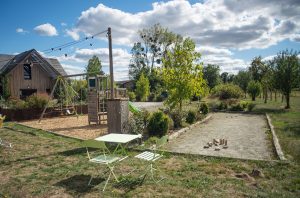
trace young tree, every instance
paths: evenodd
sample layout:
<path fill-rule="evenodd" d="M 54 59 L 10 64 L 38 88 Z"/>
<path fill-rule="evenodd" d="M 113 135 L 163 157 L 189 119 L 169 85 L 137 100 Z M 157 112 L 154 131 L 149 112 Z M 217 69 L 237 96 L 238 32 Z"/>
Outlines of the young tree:
<path fill-rule="evenodd" d="M 247 71 L 239 71 L 237 75 L 235 76 L 233 81 L 234 83 L 235 84 L 239 86 L 244 92 L 244 95 L 246 99 L 247 88 L 249 81 L 250 83 L 251 77 L 251 76 L 249 72 Z"/>
<path fill-rule="evenodd" d="M 255 98 L 260 94 L 261 90 L 261 86 L 259 82 L 253 80 L 251 81 L 250 81 L 247 87 L 247 91 L 250 96 L 251 96 L 253 102 L 254 100 L 255 102 Z"/>
<path fill-rule="evenodd" d="M 272 62 L 272 66 L 274 73 L 275 78 L 279 87 L 279 88 L 285 97 L 286 101 L 286 109 L 290 108 L 290 96 L 292 89 L 292 88 L 296 87 L 299 82 L 300 78 L 300 65 L 298 56 L 299 52 L 295 52 L 286 50 L 281 52 L 276 56 Z"/>
<path fill-rule="evenodd" d="M 203 68 L 203 76 L 207 83 L 207 84 L 210 89 L 210 90 L 216 86 L 216 85 L 220 84 L 221 81 L 220 76 L 220 69 L 218 65 L 215 65 L 209 64 Z"/>
<path fill-rule="evenodd" d="M 94 55 L 90 60 L 89 58 L 88 64 L 86 68 L 87 69 L 85 69 L 88 74 L 88 75 L 92 76 L 100 72 L 100 73 L 104 74 L 103 70 L 102 72 L 102 67 L 101 62 L 98 57 Z"/>
<path fill-rule="evenodd" d="M 147 99 L 150 93 L 150 87 L 148 78 L 142 73 L 139 79 L 136 84 L 136 93 L 137 97 L 141 100 L 139 101 L 147 101 Z"/>
<path fill-rule="evenodd" d="M 172 50 L 167 52 L 165 60 L 164 58 L 163 60 L 162 77 L 165 84 L 165 87 L 168 92 L 168 97 L 166 102 L 172 109 L 178 105 L 179 105 L 179 110 L 182 111 L 182 106 L 183 100 L 188 99 L 195 95 L 196 96 L 204 95 L 206 91 L 206 81 L 203 79 L 202 66 L 201 64 L 197 63 L 201 55 L 195 51 L 195 44 L 190 38 L 186 38 L 182 43 L 177 43 Z"/>

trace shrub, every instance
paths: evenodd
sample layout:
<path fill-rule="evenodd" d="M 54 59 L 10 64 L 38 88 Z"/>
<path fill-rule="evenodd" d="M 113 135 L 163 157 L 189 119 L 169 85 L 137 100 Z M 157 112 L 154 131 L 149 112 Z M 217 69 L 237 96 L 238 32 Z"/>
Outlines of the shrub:
<path fill-rule="evenodd" d="M 130 101 L 136 101 L 136 96 L 134 92 L 128 91 L 127 94 Z"/>
<path fill-rule="evenodd" d="M 164 136 L 167 132 L 168 130 L 169 120 L 168 116 L 163 113 L 164 112 L 158 111 L 152 114 L 149 121 L 148 128 L 149 136 L 156 136 L 160 137 Z"/>
<path fill-rule="evenodd" d="M 20 99 L 12 98 L 10 98 L 7 103 L 8 108 L 13 109 L 26 109 L 28 106 L 26 102 Z"/>
<path fill-rule="evenodd" d="M 219 110 L 226 110 L 228 107 L 227 103 L 223 101 L 224 102 L 220 102 L 217 108 Z"/>
<path fill-rule="evenodd" d="M 48 101 L 48 96 L 40 95 L 32 95 L 28 97 L 27 96 L 26 100 L 25 100 L 28 106 L 28 108 L 37 108 L 41 109 L 44 108 Z"/>
<path fill-rule="evenodd" d="M 174 130 L 174 122 L 169 116 L 169 127 L 168 125 L 169 130 Z"/>
<path fill-rule="evenodd" d="M 184 113 L 179 111 L 180 110 L 173 110 L 170 114 L 170 116 L 174 123 L 174 128 L 179 128 L 183 126 L 182 123 L 182 122 L 184 118 Z"/>
<path fill-rule="evenodd" d="M 212 89 L 212 94 L 222 100 L 234 98 L 238 99 L 239 98 L 243 95 L 243 92 L 239 86 L 232 84 L 222 84 L 218 85 Z"/>
<path fill-rule="evenodd" d="M 255 102 L 255 98 L 259 95 L 261 91 L 261 87 L 260 83 L 252 80 L 253 81 L 250 81 L 247 87 L 247 91 L 250 96 L 251 96 L 253 102 L 254 100 Z"/>
<path fill-rule="evenodd" d="M 255 106 L 255 104 L 253 103 L 248 103 L 247 108 L 248 111 L 252 111 Z"/>
<path fill-rule="evenodd" d="M 196 120 L 196 112 L 191 110 L 190 110 L 187 115 L 186 120 L 187 123 L 191 124 L 195 122 Z"/>
<path fill-rule="evenodd" d="M 209 112 L 209 108 L 207 104 L 208 103 L 201 103 L 200 108 L 201 109 L 199 109 L 201 113 L 206 114 Z"/>
<path fill-rule="evenodd" d="M 243 109 L 246 109 L 249 103 L 246 101 L 241 101 L 240 104 Z"/>
<path fill-rule="evenodd" d="M 143 110 L 143 111 L 136 113 L 134 113 L 130 116 L 128 125 L 129 127 L 129 132 L 132 134 L 144 134 L 145 130 L 145 128 L 146 130 L 149 122 L 149 119 L 150 115 L 148 111 Z"/>
<path fill-rule="evenodd" d="M 244 109 L 241 104 L 242 103 L 239 103 L 230 107 L 232 108 L 229 110 L 236 111 L 243 111 Z"/>

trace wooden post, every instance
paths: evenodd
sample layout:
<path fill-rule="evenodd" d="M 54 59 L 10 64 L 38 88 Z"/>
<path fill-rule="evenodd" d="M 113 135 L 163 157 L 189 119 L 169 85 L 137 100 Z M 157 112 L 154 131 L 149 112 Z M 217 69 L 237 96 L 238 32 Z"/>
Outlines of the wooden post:
<path fill-rule="evenodd" d="M 111 85 L 110 84 L 111 88 L 110 86 L 111 89 L 111 99 L 114 99 L 114 82 L 113 67 L 113 63 L 112 48 L 112 40 L 111 33 L 111 29 L 109 26 L 108 30 L 107 34 L 108 34 L 109 52 L 109 56 L 110 72 L 110 79 L 111 83 L 110 81 Z"/>

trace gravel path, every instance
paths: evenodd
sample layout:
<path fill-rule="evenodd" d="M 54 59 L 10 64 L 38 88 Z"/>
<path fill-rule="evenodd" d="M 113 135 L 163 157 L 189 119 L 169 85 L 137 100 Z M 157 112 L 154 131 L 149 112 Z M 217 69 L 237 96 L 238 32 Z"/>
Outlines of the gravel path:
<path fill-rule="evenodd" d="M 273 156 L 271 146 L 271 142 L 267 138 L 266 132 L 268 128 L 265 116 L 233 113 L 214 113 L 211 118 L 207 123 L 196 126 L 169 143 L 166 147 L 166 149 L 173 152 L 184 153 L 198 154 L 212 156 L 219 156 L 237 158 L 250 159 L 271 160 Z M 214 138 L 217 139 L 223 138 L 228 140 L 228 148 L 223 150 L 222 146 L 220 151 L 215 151 L 215 146 L 205 149 L 204 147 L 208 142 L 212 142 Z"/>

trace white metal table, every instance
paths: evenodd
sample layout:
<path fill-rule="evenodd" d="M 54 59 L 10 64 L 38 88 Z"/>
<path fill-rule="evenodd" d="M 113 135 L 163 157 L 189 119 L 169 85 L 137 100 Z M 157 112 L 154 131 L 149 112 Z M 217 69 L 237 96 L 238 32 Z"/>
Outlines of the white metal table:
<path fill-rule="evenodd" d="M 117 143 L 118 144 L 116 148 L 113 153 L 115 153 L 120 147 L 122 152 L 122 153 L 126 155 L 127 157 L 127 153 L 125 147 L 128 143 L 136 139 L 138 139 L 142 138 L 142 135 L 140 134 L 136 135 L 130 134 L 124 134 L 112 133 L 96 138 L 95 139 L 95 140 L 100 141 L 113 143 Z"/>

